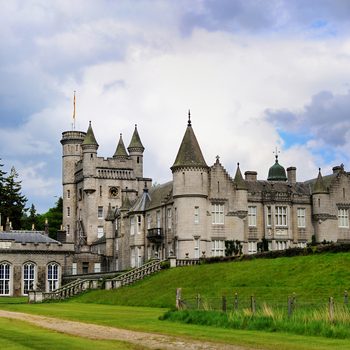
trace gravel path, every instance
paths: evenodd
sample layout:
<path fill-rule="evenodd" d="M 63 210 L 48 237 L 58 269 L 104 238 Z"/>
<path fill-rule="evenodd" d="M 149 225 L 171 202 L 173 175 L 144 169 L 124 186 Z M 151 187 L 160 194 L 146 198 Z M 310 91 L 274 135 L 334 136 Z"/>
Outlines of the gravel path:
<path fill-rule="evenodd" d="M 164 350 L 249 350 L 250 348 L 232 345 L 198 341 L 165 335 L 127 330 L 111 327 L 65 320 L 23 313 L 6 311 L 0 310 L 0 317 L 21 320 L 35 325 L 41 327 L 59 332 L 90 339 L 109 340 L 118 340 L 145 346 L 151 349 Z"/>

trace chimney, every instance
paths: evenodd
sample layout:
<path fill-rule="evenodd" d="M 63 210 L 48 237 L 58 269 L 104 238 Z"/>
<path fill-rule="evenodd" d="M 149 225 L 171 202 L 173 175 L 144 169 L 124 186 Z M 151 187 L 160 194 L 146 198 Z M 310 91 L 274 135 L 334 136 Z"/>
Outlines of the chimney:
<path fill-rule="evenodd" d="M 339 166 L 335 166 L 332 168 L 333 172 L 333 174 L 337 174 L 344 170 L 344 165 L 342 164 Z"/>
<path fill-rule="evenodd" d="M 292 166 L 287 168 L 287 172 L 288 182 L 291 184 L 295 184 L 296 182 L 296 167 L 295 167 Z"/>
<path fill-rule="evenodd" d="M 10 232 L 11 230 L 11 224 L 9 220 L 9 217 L 7 217 L 7 219 L 5 229 L 6 232 Z"/>
<path fill-rule="evenodd" d="M 48 220 L 46 217 L 45 222 L 44 228 L 45 234 L 47 237 L 49 234 L 49 229 Z"/>
<path fill-rule="evenodd" d="M 257 172 L 255 171 L 247 171 L 243 174 L 245 175 L 245 180 L 248 181 L 257 181 Z"/>

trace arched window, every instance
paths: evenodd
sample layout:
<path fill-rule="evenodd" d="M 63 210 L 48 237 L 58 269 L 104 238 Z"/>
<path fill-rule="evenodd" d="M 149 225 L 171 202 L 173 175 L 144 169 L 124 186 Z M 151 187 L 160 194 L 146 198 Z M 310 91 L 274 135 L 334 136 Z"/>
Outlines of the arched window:
<path fill-rule="evenodd" d="M 30 262 L 29 263 L 25 263 L 23 266 L 23 294 L 26 295 L 27 295 L 29 290 L 33 290 L 35 282 L 35 264 Z"/>
<path fill-rule="evenodd" d="M 47 277 L 48 291 L 52 291 L 58 288 L 59 286 L 59 265 L 56 263 L 50 263 L 48 266 L 47 273 Z"/>
<path fill-rule="evenodd" d="M 10 264 L 6 263 L 1 263 L 0 266 L 0 295 L 10 295 Z"/>

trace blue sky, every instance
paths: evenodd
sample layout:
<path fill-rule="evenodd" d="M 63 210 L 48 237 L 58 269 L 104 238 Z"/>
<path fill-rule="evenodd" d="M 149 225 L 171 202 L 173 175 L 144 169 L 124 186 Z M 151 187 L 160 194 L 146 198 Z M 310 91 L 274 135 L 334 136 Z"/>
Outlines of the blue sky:
<path fill-rule="evenodd" d="M 316 176 L 319 166 L 326 175 L 334 165 L 342 163 L 349 169 L 350 51 L 350 2 L 346 0 L 277 0 L 265 1 L 233 0 L 124 1 L 96 0 L 56 1 L 36 0 L 0 0 L 1 11 L 0 16 L 0 155 L 7 171 L 14 165 L 20 174 L 24 193 L 28 198 L 28 207 L 33 202 L 41 213 L 52 206 L 61 192 L 61 132 L 71 129 L 73 90 L 77 91 L 77 129 L 86 131 L 90 119 L 100 146 L 99 155 L 104 157 L 113 156 L 120 132 L 128 145 L 135 122 L 145 147 L 145 175 L 160 183 L 171 179 L 171 168 L 186 126 L 187 110 L 191 109 L 193 126 L 208 164 L 214 164 L 216 154 L 231 175 L 239 161 L 243 170 L 257 170 L 259 179 L 265 179 L 270 165 L 274 162 L 273 151 L 277 145 L 281 150 L 280 163 L 285 166 L 297 166 L 297 180 L 302 181 Z"/>

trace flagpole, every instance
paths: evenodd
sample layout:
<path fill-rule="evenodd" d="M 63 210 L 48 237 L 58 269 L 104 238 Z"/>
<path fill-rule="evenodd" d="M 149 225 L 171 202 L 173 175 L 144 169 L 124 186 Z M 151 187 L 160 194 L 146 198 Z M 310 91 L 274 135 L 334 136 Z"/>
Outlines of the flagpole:
<path fill-rule="evenodd" d="M 76 91 L 74 90 L 73 106 L 73 122 L 72 127 L 73 125 L 73 130 L 75 130 L 75 125 L 76 109 Z"/>

